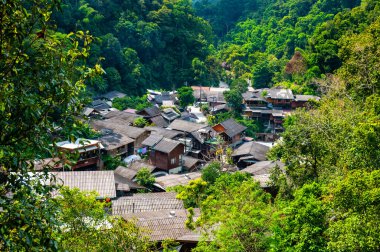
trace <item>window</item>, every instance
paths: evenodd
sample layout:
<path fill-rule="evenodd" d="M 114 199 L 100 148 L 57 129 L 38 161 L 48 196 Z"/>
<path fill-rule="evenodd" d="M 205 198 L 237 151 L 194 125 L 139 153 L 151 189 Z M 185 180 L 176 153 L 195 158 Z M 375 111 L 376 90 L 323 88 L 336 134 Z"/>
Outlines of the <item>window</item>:
<path fill-rule="evenodd" d="M 172 166 L 173 165 L 176 164 L 176 158 L 172 158 L 171 161 Z"/>

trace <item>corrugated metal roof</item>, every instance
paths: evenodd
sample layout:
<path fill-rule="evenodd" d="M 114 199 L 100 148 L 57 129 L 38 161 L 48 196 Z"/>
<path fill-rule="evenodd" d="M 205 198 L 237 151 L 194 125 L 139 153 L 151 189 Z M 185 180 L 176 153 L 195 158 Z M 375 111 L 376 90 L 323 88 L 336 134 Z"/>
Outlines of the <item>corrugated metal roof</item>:
<path fill-rule="evenodd" d="M 205 124 L 200 124 L 187 121 L 179 119 L 175 119 L 168 127 L 169 128 L 185 132 L 192 132 L 208 126 Z"/>
<path fill-rule="evenodd" d="M 149 127 L 145 127 L 144 129 L 150 132 L 152 133 L 150 134 L 155 134 L 163 136 L 163 137 L 173 139 L 173 138 L 184 134 L 181 131 L 166 129 L 159 127 L 151 126 L 147 126 Z"/>
<path fill-rule="evenodd" d="M 107 150 L 111 150 L 116 149 L 123 146 L 134 142 L 135 141 L 131 138 L 122 134 L 118 133 L 114 133 L 106 135 L 103 136 L 99 139 L 105 148 Z"/>
<path fill-rule="evenodd" d="M 151 147 L 155 145 L 159 142 L 160 142 L 163 137 L 164 136 L 153 134 L 152 134 L 142 142 L 142 146 L 143 145 Z"/>
<path fill-rule="evenodd" d="M 259 142 L 247 142 L 240 146 L 233 152 L 232 156 L 235 157 L 251 155 L 255 158 L 254 159 L 261 161 L 265 161 L 266 159 L 266 155 L 270 148 L 269 146 L 262 144 Z"/>
<path fill-rule="evenodd" d="M 248 128 L 236 122 L 234 119 L 231 118 L 219 124 L 222 125 L 225 130 L 225 132 L 229 137 L 233 137 L 238 134 L 242 133 L 243 131 L 247 129 Z"/>
<path fill-rule="evenodd" d="M 184 209 L 183 201 L 176 199 L 175 194 L 159 193 L 149 193 L 147 194 L 136 194 L 132 196 L 121 197 L 117 199 L 112 202 L 112 215 L 124 215 L 129 213 L 133 213 L 151 211 L 156 211 L 166 209 Z"/>
<path fill-rule="evenodd" d="M 201 177 L 201 173 L 199 172 L 191 172 L 193 173 L 181 174 L 169 174 L 171 175 L 156 178 L 156 183 L 162 187 L 164 189 L 175 186 L 180 185 L 186 185 L 192 180 L 194 180 Z"/>
<path fill-rule="evenodd" d="M 173 140 L 165 138 L 162 138 L 153 148 L 154 150 L 159 151 L 165 153 L 169 153 L 174 150 L 174 149 L 180 145 L 184 145 L 178 141 Z"/>
<path fill-rule="evenodd" d="M 62 181 L 64 186 L 67 186 L 71 188 L 77 187 L 82 191 L 94 191 L 98 192 L 100 197 L 108 197 L 112 198 L 116 197 L 116 191 L 114 173 L 113 171 L 71 171 L 67 172 L 54 172 L 55 177 L 56 175 L 57 182 Z"/>

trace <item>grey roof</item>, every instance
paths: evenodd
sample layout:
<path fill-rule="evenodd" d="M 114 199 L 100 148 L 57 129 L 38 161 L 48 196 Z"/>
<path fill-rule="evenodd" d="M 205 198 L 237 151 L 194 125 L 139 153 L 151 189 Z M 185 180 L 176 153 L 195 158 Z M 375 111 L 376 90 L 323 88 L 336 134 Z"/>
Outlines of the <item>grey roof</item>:
<path fill-rule="evenodd" d="M 125 111 L 111 111 L 102 117 L 106 118 L 104 119 L 111 119 L 111 118 L 115 119 L 119 119 L 123 121 L 125 125 L 130 125 L 138 118 L 142 117 L 142 116 L 135 114 L 130 113 Z"/>
<path fill-rule="evenodd" d="M 262 95 L 262 91 L 264 90 L 257 90 L 255 91 L 248 91 L 242 94 L 244 100 L 247 101 L 261 101 L 266 102 L 265 98 Z"/>
<path fill-rule="evenodd" d="M 189 169 L 193 168 L 196 164 L 202 162 L 202 160 L 199 160 L 199 159 L 188 156 L 183 156 L 182 158 L 183 162 L 183 166 L 188 169 Z"/>
<path fill-rule="evenodd" d="M 192 180 L 194 180 L 201 177 L 201 173 L 199 172 L 191 172 L 193 173 L 181 174 L 171 174 L 169 175 L 156 178 L 156 183 L 161 187 L 164 189 L 175 186 L 180 185 L 186 185 Z"/>
<path fill-rule="evenodd" d="M 183 134 L 181 131 L 166 129 L 158 127 L 153 126 L 150 126 L 143 128 L 148 131 L 152 134 L 160 135 L 166 138 L 172 139 L 178 136 L 183 135 Z"/>
<path fill-rule="evenodd" d="M 168 126 L 169 124 L 164 118 L 162 115 L 157 115 L 159 116 L 156 116 L 149 119 L 153 122 L 152 123 L 159 127 L 163 127 L 163 128 Z"/>
<path fill-rule="evenodd" d="M 137 171 L 132 169 L 127 168 L 122 166 L 118 166 L 114 171 L 114 173 L 124 178 L 132 180 L 135 177 L 137 173 Z"/>
<path fill-rule="evenodd" d="M 91 103 L 90 107 L 91 107 L 97 110 L 104 110 L 109 109 L 112 107 L 106 102 L 102 100 L 95 100 Z"/>
<path fill-rule="evenodd" d="M 115 170 L 114 172 L 120 176 L 131 180 L 134 179 L 138 171 L 143 168 L 147 168 L 151 173 L 155 168 L 154 166 L 143 162 L 135 161 L 131 163 L 128 168 L 122 166 L 118 166 Z"/>
<path fill-rule="evenodd" d="M 185 132 L 192 132 L 208 126 L 205 124 L 200 124 L 183 120 L 179 119 L 175 119 L 168 127 L 169 128 Z"/>
<path fill-rule="evenodd" d="M 201 236 L 199 231 L 193 231 L 187 228 L 186 224 L 188 212 L 184 209 L 167 209 L 161 211 L 130 214 L 124 215 L 123 218 L 127 220 L 137 220 L 136 225 L 146 232 L 149 237 L 151 241 L 162 241 L 167 239 L 171 239 L 175 240 L 179 239 L 182 241 L 199 241 Z M 194 221 L 199 215 L 200 214 L 195 214 Z"/>
<path fill-rule="evenodd" d="M 163 136 L 155 134 L 152 134 L 142 142 L 142 145 L 151 147 L 156 145 L 159 141 L 160 142 L 163 137 Z"/>
<path fill-rule="evenodd" d="M 133 213 L 151 211 L 156 211 L 166 209 L 184 209 L 183 201 L 176 198 L 176 193 L 145 193 L 143 194 L 135 194 L 132 196 L 121 197 L 117 199 L 112 202 L 112 215 L 124 215 L 129 213 Z"/>
<path fill-rule="evenodd" d="M 120 175 L 115 173 L 114 176 L 115 176 L 116 190 L 129 192 L 131 190 L 142 189 L 146 189 L 145 187 L 138 184 L 130 179 L 124 177 Z"/>
<path fill-rule="evenodd" d="M 102 95 L 102 97 L 107 98 L 105 99 L 113 100 L 115 98 L 122 98 L 126 96 L 126 94 L 118 91 L 111 91 L 107 93 Z"/>
<path fill-rule="evenodd" d="M 165 153 L 169 153 L 174 150 L 174 149 L 180 145 L 184 145 L 181 142 L 170 139 L 164 138 L 156 144 L 153 148 L 154 148 L 154 150 Z"/>
<path fill-rule="evenodd" d="M 134 142 L 135 141 L 131 138 L 122 134 L 118 133 L 114 133 L 106 135 L 105 135 L 100 138 L 99 139 L 105 148 L 105 150 L 111 150 L 116 149 L 120 147 Z"/>
<path fill-rule="evenodd" d="M 269 89 L 268 92 L 267 97 L 269 97 L 273 99 L 280 99 L 293 100 L 294 98 L 294 94 L 293 96 L 292 90 L 288 89 Z"/>
<path fill-rule="evenodd" d="M 160 115 L 161 112 L 159 108 L 155 106 L 151 106 L 151 107 L 146 108 L 141 111 L 141 112 L 145 112 L 149 117 L 153 117 L 159 115 Z"/>
<path fill-rule="evenodd" d="M 152 173 L 155 168 L 156 167 L 152 165 L 144 162 L 142 161 L 135 161 L 131 163 L 128 168 L 133 170 L 138 171 L 142 168 L 147 168 Z"/>
<path fill-rule="evenodd" d="M 312 100 L 319 101 L 320 99 L 320 97 L 312 95 L 295 95 L 294 98 L 295 96 L 294 100 L 297 101 L 303 101 L 308 102 L 306 101 Z"/>
<path fill-rule="evenodd" d="M 56 177 L 57 182 L 61 180 L 64 186 L 67 186 L 71 188 L 77 187 L 82 191 L 94 191 L 98 192 L 100 197 L 105 197 L 116 198 L 116 191 L 114 173 L 113 171 L 70 171 L 68 172 L 56 172 L 54 173 Z"/>
<path fill-rule="evenodd" d="M 248 128 L 236 122 L 234 119 L 231 118 L 219 124 L 222 125 L 225 130 L 225 133 L 230 137 L 232 137 L 236 135 L 241 133 L 247 129 Z"/>
<path fill-rule="evenodd" d="M 250 155 L 254 157 L 254 159 L 261 161 L 265 161 L 266 159 L 266 155 L 270 148 L 270 147 L 259 142 L 246 142 L 235 150 L 232 155 L 234 157 L 244 156 L 248 156 Z"/>
<path fill-rule="evenodd" d="M 127 136 L 133 139 L 135 139 L 142 135 L 145 131 L 144 129 L 126 125 L 125 121 L 122 120 L 117 118 L 110 118 L 112 119 L 100 120 L 94 120 L 90 122 L 90 124 L 94 129 L 98 130 L 105 129 L 110 129 L 114 131 L 112 132 L 116 132 Z"/>
<path fill-rule="evenodd" d="M 88 116 L 93 112 L 96 110 L 93 108 L 85 107 L 82 112 L 83 115 Z"/>
<path fill-rule="evenodd" d="M 179 115 L 181 114 L 179 114 L 171 108 L 166 108 L 168 109 L 164 109 L 163 113 L 160 114 L 166 119 L 170 121 L 171 121 L 181 116 Z"/>
<path fill-rule="evenodd" d="M 282 162 L 278 161 L 260 161 L 240 171 L 249 173 L 255 175 L 270 174 L 274 167 L 275 168 L 277 166 L 281 169 L 285 168 L 284 167 L 284 165 Z"/>

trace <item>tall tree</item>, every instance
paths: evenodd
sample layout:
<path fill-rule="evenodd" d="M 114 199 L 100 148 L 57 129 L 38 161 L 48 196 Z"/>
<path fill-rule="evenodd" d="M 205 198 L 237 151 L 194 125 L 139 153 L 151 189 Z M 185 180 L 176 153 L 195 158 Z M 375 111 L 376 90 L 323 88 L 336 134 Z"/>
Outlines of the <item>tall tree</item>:
<path fill-rule="evenodd" d="M 79 32 L 68 35 L 54 32 L 51 28 L 51 13 L 59 8 L 59 1 L 51 0 L 32 0 L 27 2 L 17 0 L 13 1 L 1 1 L 0 6 L 0 125 L 1 130 L 0 145 L 0 204 L 1 208 L 0 217 L 0 250 L 22 251 L 43 250 L 57 250 L 57 243 L 52 233 L 56 227 L 54 211 L 51 211 L 49 186 L 44 186 L 41 181 L 45 181 L 50 179 L 45 173 L 34 176 L 27 172 L 33 169 L 33 161 L 48 155 L 55 156 L 54 151 L 48 146 L 55 141 L 53 135 L 57 128 L 65 128 L 66 124 L 75 121 L 70 119 L 79 109 L 80 103 L 79 95 L 84 89 L 85 80 L 102 69 L 97 65 L 94 70 L 83 66 L 84 61 L 88 54 L 88 48 L 93 38 L 87 33 Z"/>

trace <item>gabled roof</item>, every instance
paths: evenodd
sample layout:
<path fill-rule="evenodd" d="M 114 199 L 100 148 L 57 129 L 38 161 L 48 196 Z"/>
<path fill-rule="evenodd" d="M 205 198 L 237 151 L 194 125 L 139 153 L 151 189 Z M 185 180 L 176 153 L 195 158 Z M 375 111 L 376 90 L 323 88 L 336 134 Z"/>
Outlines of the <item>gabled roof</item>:
<path fill-rule="evenodd" d="M 163 138 L 152 148 L 156 151 L 157 151 L 165 153 L 169 153 L 179 146 L 184 144 L 180 143 L 182 142 L 176 141 L 171 139 Z"/>
<path fill-rule="evenodd" d="M 231 118 L 219 124 L 220 125 L 224 128 L 224 132 L 230 137 L 232 137 L 236 136 L 236 135 L 241 133 L 247 129 L 248 128 L 236 122 L 234 119 Z M 215 127 L 214 125 L 213 129 Z"/>
<path fill-rule="evenodd" d="M 99 139 L 107 151 L 110 150 L 116 149 L 120 147 L 134 142 L 135 141 L 131 138 L 122 134 L 118 133 L 113 133 L 111 134 L 105 135 L 100 138 Z"/>
<path fill-rule="evenodd" d="M 294 98 L 295 101 L 302 101 L 306 102 L 310 100 L 312 100 L 319 101 L 320 99 L 320 97 L 312 95 L 295 95 Z"/>
<path fill-rule="evenodd" d="M 180 113 L 179 115 L 178 113 L 173 110 L 175 109 L 170 108 L 164 109 L 163 113 L 160 114 L 166 119 L 170 121 L 172 121 L 177 118 L 180 117 Z"/>
<path fill-rule="evenodd" d="M 155 167 L 149 164 L 143 162 L 135 161 L 131 163 L 128 168 L 122 166 L 118 166 L 114 171 L 114 173 L 120 176 L 131 180 L 134 179 L 138 171 L 143 168 L 147 168 L 151 173 L 155 168 Z"/>
<path fill-rule="evenodd" d="M 284 165 L 285 164 L 280 161 L 260 161 L 246 168 L 241 170 L 241 172 L 245 172 L 249 173 L 253 175 L 257 175 L 270 174 L 273 169 L 277 166 L 281 169 L 283 169 Z"/>
<path fill-rule="evenodd" d="M 94 120 L 90 122 L 90 124 L 95 130 L 109 129 L 113 130 L 113 132 L 119 133 L 127 136 L 133 139 L 135 139 L 142 135 L 145 131 L 144 129 L 126 125 L 125 121 L 122 120 L 117 118 L 110 118 L 112 119 L 100 120 Z"/>
<path fill-rule="evenodd" d="M 102 100 L 94 100 L 89 107 L 91 107 L 97 110 L 103 110 L 110 109 L 111 107 L 108 103 Z"/>
<path fill-rule="evenodd" d="M 161 127 L 163 128 L 168 126 L 169 124 L 164 118 L 162 115 L 157 115 L 159 116 L 151 117 L 150 119 L 154 125 L 159 126 L 157 127 Z"/>
<path fill-rule="evenodd" d="M 114 171 L 115 174 L 127 179 L 129 179 L 131 180 L 136 176 L 137 172 L 136 170 L 130 169 L 122 166 L 118 166 Z"/>
<path fill-rule="evenodd" d="M 156 167 L 152 165 L 144 162 L 142 161 L 135 161 L 131 163 L 128 168 L 133 170 L 138 171 L 143 168 L 147 168 L 150 172 L 154 172 L 153 171 L 155 168 Z"/>
<path fill-rule="evenodd" d="M 160 115 L 161 112 L 159 108 L 155 106 L 151 106 L 151 107 L 146 108 L 139 112 L 139 113 L 143 114 L 147 114 L 150 117 L 154 117 L 158 115 Z"/>
<path fill-rule="evenodd" d="M 147 234 L 150 238 L 151 241 L 161 241 L 169 239 L 195 242 L 200 240 L 201 236 L 200 232 L 191 230 L 186 227 L 187 216 L 188 214 L 185 209 L 167 209 L 153 212 L 146 212 L 142 213 L 128 214 L 123 216 L 124 219 L 129 220 L 137 219 L 136 225 L 142 229 L 142 230 L 146 230 Z M 194 219 L 199 216 L 198 210 L 196 212 L 197 216 L 196 215 Z"/>
<path fill-rule="evenodd" d="M 269 97 L 273 99 L 280 99 L 293 100 L 294 98 L 294 94 L 293 96 L 292 90 L 288 89 L 269 89 L 268 92 L 267 97 Z"/>
<path fill-rule="evenodd" d="M 151 211 L 157 211 L 165 209 L 184 209 L 183 201 L 176 198 L 176 193 L 169 193 L 163 192 L 165 193 L 143 193 L 135 194 L 132 196 L 121 197 L 117 199 L 112 202 L 112 215 L 120 215 L 122 216 L 129 213 L 133 213 Z"/>
<path fill-rule="evenodd" d="M 106 119 L 115 119 L 122 120 L 126 125 L 130 125 L 138 118 L 142 117 L 142 116 L 134 114 L 129 113 L 125 111 L 110 111 L 110 112 L 103 116 Z"/>
<path fill-rule="evenodd" d="M 234 151 L 232 155 L 233 157 L 246 156 L 252 156 L 252 159 L 255 159 L 261 161 L 265 161 L 266 159 L 266 155 L 270 148 L 268 145 L 263 144 L 259 142 L 247 142 L 240 146 Z"/>
<path fill-rule="evenodd" d="M 183 165 L 184 167 L 188 169 L 192 169 L 193 167 L 199 163 L 203 162 L 202 160 L 188 156 L 184 156 L 182 157 Z"/>
<path fill-rule="evenodd" d="M 142 145 L 151 147 L 155 146 L 158 142 L 160 142 L 163 137 L 164 136 L 153 134 L 152 134 L 142 142 Z"/>
<path fill-rule="evenodd" d="M 109 100 L 113 100 L 115 98 L 122 98 L 126 96 L 126 94 L 118 91 L 111 91 L 107 93 L 102 95 L 102 97 L 103 97 Z"/>
<path fill-rule="evenodd" d="M 258 101 L 267 102 L 263 96 L 262 95 L 262 90 L 256 90 L 254 91 L 248 91 L 242 94 L 245 101 Z"/>
<path fill-rule="evenodd" d="M 164 189 L 175 186 L 180 185 L 186 185 L 192 180 L 194 180 L 201 177 L 201 173 L 199 172 L 191 172 L 193 173 L 181 174 L 171 174 L 169 175 L 156 178 L 156 184 L 157 184 Z"/>
<path fill-rule="evenodd" d="M 169 128 L 176 130 L 190 133 L 191 132 L 195 131 L 208 126 L 205 124 L 200 124 L 183 120 L 179 119 L 177 119 L 173 121 L 168 127 Z"/>
<path fill-rule="evenodd" d="M 178 136 L 183 135 L 183 133 L 179 131 L 175 130 L 172 130 L 159 127 L 153 126 L 150 126 L 143 128 L 148 131 L 152 134 L 160 135 L 166 138 L 172 139 Z"/>
<path fill-rule="evenodd" d="M 100 197 L 104 197 L 115 198 L 116 196 L 116 191 L 114 173 L 113 171 L 70 171 L 66 172 L 53 172 L 59 184 L 61 180 L 64 186 L 67 186 L 71 188 L 77 187 L 82 191 L 94 191 L 98 192 Z"/>
<path fill-rule="evenodd" d="M 130 179 L 124 177 L 120 175 L 115 173 L 114 176 L 115 176 L 116 190 L 130 192 L 128 191 L 139 189 L 146 189 L 145 187 L 138 184 Z"/>

